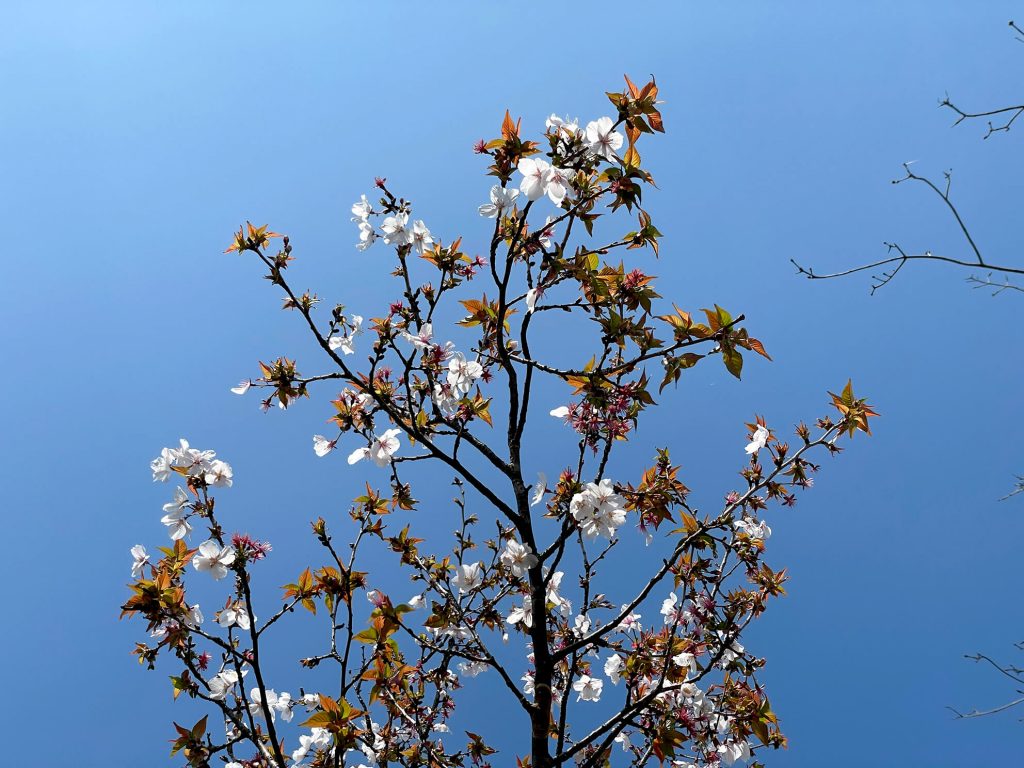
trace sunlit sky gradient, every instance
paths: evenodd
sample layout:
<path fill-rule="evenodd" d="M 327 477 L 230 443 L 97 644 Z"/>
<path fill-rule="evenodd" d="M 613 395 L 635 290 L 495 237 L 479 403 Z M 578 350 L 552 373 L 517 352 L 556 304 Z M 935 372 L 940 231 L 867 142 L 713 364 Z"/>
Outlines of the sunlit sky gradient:
<path fill-rule="evenodd" d="M 639 4 L 52 2 L 7 0 L 0 9 L 0 217 L 4 234 L 2 322 L 5 556 L 0 561 L 4 613 L 2 718 L 8 753 L 44 766 L 164 765 L 173 720 L 194 722 L 196 709 L 170 698 L 169 667 L 149 674 L 128 654 L 144 628 L 118 619 L 134 543 L 163 544 L 160 508 L 171 489 L 150 484 L 149 458 L 183 436 L 232 462 L 237 484 L 219 500 L 236 527 L 273 542 L 276 552 L 256 577 L 266 615 L 312 549 L 305 521 L 338 515 L 376 470 L 313 457 L 309 439 L 328 416 L 327 396 L 269 416 L 227 390 L 264 359 L 287 353 L 316 366 L 309 342 L 251 262 L 220 252 L 246 218 L 291 234 L 299 260 L 294 281 L 369 316 L 391 299 L 383 251 L 358 254 L 348 207 L 382 175 L 445 240 L 464 233 L 471 249 L 484 249 L 485 227 L 475 213 L 491 185 L 471 144 L 494 135 L 507 107 L 537 134 L 551 111 L 592 119 L 609 112 L 603 91 L 620 88 L 622 72 L 659 78 L 668 134 L 645 143 L 644 159 L 660 186 L 645 199 L 664 236 L 661 260 L 636 256 L 668 297 L 693 308 L 717 303 L 741 313 L 775 362 L 749 361 L 741 383 L 715 365 L 696 369 L 643 426 L 619 467 L 623 476 L 669 443 L 699 506 L 711 507 L 739 483 L 746 422 L 757 412 L 780 430 L 825 412 L 826 392 L 852 380 L 883 414 L 873 438 L 858 437 L 792 510 L 771 512 L 770 562 L 790 568 L 789 596 L 772 607 L 744 644 L 770 661 L 765 675 L 792 748 L 765 758 L 778 766 L 983 766 L 1015 764 L 1020 744 L 1019 714 L 955 723 L 945 708 L 995 705 L 1013 696 L 1010 686 L 960 657 L 975 649 L 1007 657 L 1020 638 L 1022 501 L 998 502 L 1020 470 L 1021 298 L 970 290 L 962 273 L 919 264 L 871 298 L 866 277 L 814 284 L 794 276 L 790 256 L 827 269 L 881 257 L 883 239 L 938 253 L 965 253 L 952 220 L 923 188 L 890 185 L 905 160 L 935 178 L 954 167 L 953 193 L 985 253 L 1009 261 L 1019 252 L 1020 138 L 1015 131 L 983 141 L 984 125 L 951 126 L 950 114 L 935 107 L 944 92 L 977 109 L 1019 102 L 1024 50 L 1005 26 L 1020 6 L 1005 2 Z M 556 473 L 564 459 L 537 439 L 530 467 Z M 440 513 L 421 517 L 423 530 L 441 537 L 454 525 Z M 285 658 L 276 687 L 297 690 L 302 673 Z M 304 620 L 279 642 L 287 649 L 313 636 Z M 484 675 L 465 690 L 469 703 L 489 701 Z M 540 405 L 564 402 L 566 392 L 551 390 Z"/>

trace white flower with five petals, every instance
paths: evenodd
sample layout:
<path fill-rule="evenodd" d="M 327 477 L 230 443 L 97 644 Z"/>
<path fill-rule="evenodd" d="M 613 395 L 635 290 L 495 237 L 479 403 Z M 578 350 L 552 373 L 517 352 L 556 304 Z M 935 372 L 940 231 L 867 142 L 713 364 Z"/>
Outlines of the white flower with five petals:
<path fill-rule="evenodd" d="M 582 675 L 572 685 L 573 690 L 578 693 L 577 701 L 599 701 L 602 692 L 603 684 L 602 680 L 586 675 Z"/>
<path fill-rule="evenodd" d="M 529 546 L 522 544 L 514 539 L 509 539 L 500 557 L 501 562 L 516 576 L 521 577 L 525 575 L 526 571 L 537 565 L 538 559 Z"/>
<path fill-rule="evenodd" d="M 617 159 L 615 152 L 621 148 L 624 140 L 622 134 L 614 130 L 614 124 L 610 117 L 605 116 L 589 123 L 586 127 L 585 135 L 592 153 L 609 161 L 613 161 Z"/>
<path fill-rule="evenodd" d="M 518 162 L 517 169 L 523 177 L 520 183 L 520 191 L 531 201 L 535 201 L 545 195 L 551 166 L 547 161 L 525 157 Z"/>
<path fill-rule="evenodd" d="M 404 213 L 399 213 L 392 216 L 386 217 L 381 224 L 384 242 L 390 245 L 402 246 L 410 243 L 412 234 L 408 224 L 408 214 Z"/>
<path fill-rule="evenodd" d="M 451 580 L 452 586 L 457 588 L 461 594 L 466 594 L 480 587 L 483 583 L 482 563 L 474 563 L 457 565 L 456 574 Z"/>
<path fill-rule="evenodd" d="M 479 206 L 478 211 L 480 215 L 486 218 L 496 218 L 511 209 L 515 202 L 520 190 L 504 188 L 499 185 L 495 185 L 491 188 L 490 195 L 490 203 Z"/>
<path fill-rule="evenodd" d="M 228 566 L 234 563 L 236 556 L 235 548 L 231 546 L 221 546 L 215 541 L 211 539 L 200 544 L 198 552 L 192 561 L 195 569 L 200 572 L 209 572 L 215 580 L 220 580 L 228 574 Z"/>
<path fill-rule="evenodd" d="M 458 397 L 467 395 L 475 381 L 483 376 L 483 368 L 478 362 L 467 360 L 462 353 L 457 353 L 449 362 L 449 371 L 447 375 L 447 383 Z"/>

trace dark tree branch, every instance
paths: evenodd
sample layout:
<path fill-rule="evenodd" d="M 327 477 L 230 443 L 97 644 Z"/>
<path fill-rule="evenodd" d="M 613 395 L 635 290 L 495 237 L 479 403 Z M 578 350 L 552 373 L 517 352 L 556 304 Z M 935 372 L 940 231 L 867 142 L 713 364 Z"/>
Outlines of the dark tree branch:
<path fill-rule="evenodd" d="M 831 273 L 820 273 L 791 259 L 799 274 L 814 280 L 838 278 L 869 270 L 883 270 L 872 275 L 871 294 L 888 284 L 909 261 L 929 261 L 940 262 L 962 267 L 986 269 L 990 274 L 999 273 L 1005 277 L 1009 275 L 1024 275 L 1024 268 L 987 262 L 956 206 L 950 197 L 951 171 L 944 172 L 945 184 L 943 189 L 927 178 L 916 174 L 911 170 L 909 161 L 903 165 L 906 175 L 902 178 L 893 180 L 893 185 L 909 181 L 921 182 L 940 198 L 953 216 L 973 255 L 973 259 L 940 255 L 927 251 L 915 254 L 909 253 L 894 241 L 885 243 L 890 254 L 896 254 L 880 260 Z M 1009 289 L 1022 290 L 1007 281 L 1002 290 Z M 972 274 L 967 281 L 980 282 Z"/>

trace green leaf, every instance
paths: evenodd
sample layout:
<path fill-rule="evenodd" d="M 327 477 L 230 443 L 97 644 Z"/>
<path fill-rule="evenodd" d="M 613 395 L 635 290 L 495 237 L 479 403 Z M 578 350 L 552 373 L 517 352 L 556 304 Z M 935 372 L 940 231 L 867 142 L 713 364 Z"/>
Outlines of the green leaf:
<path fill-rule="evenodd" d="M 728 371 L 738 379 L 740 379 L 743 364 L 742 355 L 733 346 L 723 344 L 722 349 L 722 354 L 723 360 Z"/>

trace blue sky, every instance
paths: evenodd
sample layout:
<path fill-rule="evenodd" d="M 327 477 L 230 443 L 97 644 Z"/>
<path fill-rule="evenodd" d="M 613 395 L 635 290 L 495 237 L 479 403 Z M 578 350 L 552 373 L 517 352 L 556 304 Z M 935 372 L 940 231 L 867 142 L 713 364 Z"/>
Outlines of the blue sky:
<path fill-rule="evenodd" d="M 971 108 L 1018 103 L 1022 50 L 1006 29 L 1013 3 L 657 3 L 632 17 L 622 5 L 449 4 L 57 3 L 7 1 L 0 10 L 0 212 L 5 238 L 0 348 L 11 369 L 1 385 L 7 552 L 0 565 L 6 631 L 0 634 L 6 694 L 0 707 L 13 750 L 33 749 L 37 765 L 138 765 L 164 762 L 172 719 L 189 720 L 189 704 L 172 704 L 164 672 L 146 673 L 128 654 L 142 627 L 118 620 L 134 543 L 161 544 L 160 508 L 168 488 L 150 484 L 147 461 L 180 436 L 220 452 L 236 469 L 228 499 L 239 527 L 276 544 L 263 576 L 268 598 L 310 552 L 304 521 L 344 511 L 366 474 L 313 456 L 308 441 L 327 416 L 325 400 L 266 416 L 227 388 L 255 372 L 255 361 L 286 353 L 313 360 L 308 341 L 250 262 L 220 253 L 244 218 L 290 233 L 300 258 L 300 283 L 369 316 L 391 297 L 378 255 L 357 253 L 347 208 L 379 175 L 412 201 L 434 231 L 484 244 L 476 212 L 490 185 L 471 143 L 494 134 L 507 106 L 535 133 L 551 111 L 590 119 L 608 112 L 603 90 L 620 88 L 622 73 L 659 78 L 668 134 L 648 143 L 644 158 L 661 188 L 646 200 L 664 236 L 661 260 L 639 257 L 667 297 L 692 308 L 716 303 L 742 313 L 775 362 L 750 362 L 740 384 L 717 370 L 695 370 L 643 427 L 622 467 L 669 443 L 698 499 L 709 506 L 734 485 L 742 461 L 743 423 L 759 412 L 781 428 L 824 411 L 825 391 L 852 380 L 883 414 L 873 439 L 857 438 L 839 460 L 826 460 L 816 486 L 794 510 L 772 512 L 771 562 L 790 568 L 789 594 L 760 621 L 747 646 L 769 659 L 767 678 L 792 748 L 767 756 L 770 766 L 1000 766 L 1020 745 L 1015 715 L 954 723 L 944 706 L 996 705 L 1013 693 L 994 676 L 960 657 L 977 650 L 1007 657 L 1021 636 L 1019 544 L 1024 533 L 1020 501 L 997 502 L 1024 466 L 1018 449 L 1020 393 L 1019 299 L 969 290 L 962 273 L 917 265 L 872 298 L 866 278 L 813 284 L 794 276 L 789 257 L 830 269 L 882 256 L 884 239 L 918 250 L 963 252 L 952 221 L 922 189 L 890 185 L 905 160 L 932 177 L 954 168 L 954 192 L 985 253 L 1012 258 L 1021 186 L 1017 132 L 982 141 L 983 125 L 951 126 L 936 102 L 946 92 Z M 537 465 L 559 459 L 538 443 Z"/>

